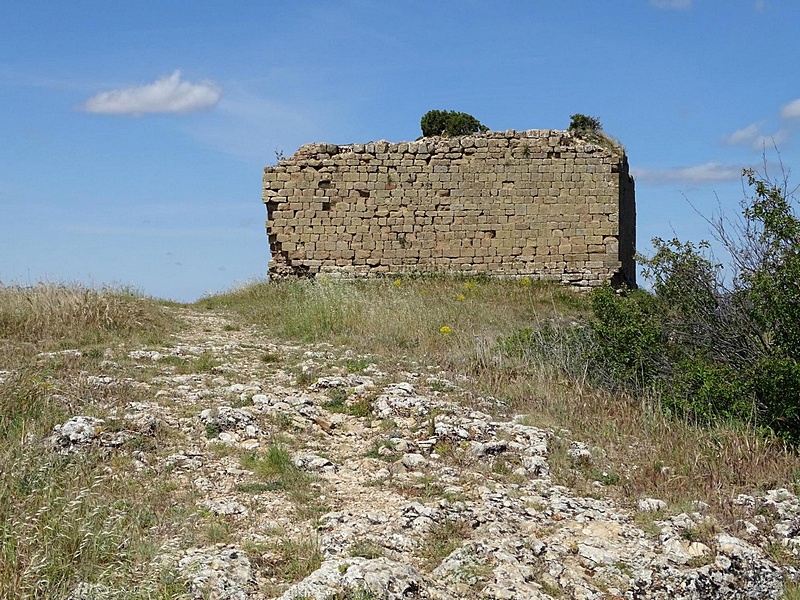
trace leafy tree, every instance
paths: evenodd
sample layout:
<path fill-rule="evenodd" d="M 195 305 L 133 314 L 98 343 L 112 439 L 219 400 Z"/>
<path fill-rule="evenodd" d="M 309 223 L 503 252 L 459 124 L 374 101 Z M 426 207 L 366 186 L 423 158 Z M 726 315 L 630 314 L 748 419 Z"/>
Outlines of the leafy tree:
<path fill-rule="evenodd" d="M 431 110 L 424 115 L 421 120 L 421 128 L 424 137 L 445 135 L 443 136 L 456 136 L 467 135 L 471 133 L 487 131 L 488 127 L 484 126 L 473 116 L 462 112 L 450 111 Z"/>

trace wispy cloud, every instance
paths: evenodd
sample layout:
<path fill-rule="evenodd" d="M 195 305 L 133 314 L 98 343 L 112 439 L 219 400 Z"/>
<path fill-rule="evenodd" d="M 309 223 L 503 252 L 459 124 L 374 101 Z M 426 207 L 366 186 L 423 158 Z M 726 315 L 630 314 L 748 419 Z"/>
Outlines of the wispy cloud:
<path fill-rule="evenodd" d="M 280 150 L 290 154 L 299 146 L 312 140 L 326 140 L 333 117 L 328 106 L 308 106 L 296 98 L 281 100 L 270 98 L 266 92 L 257 93 L 249 90 L 249 86 L 233 82 L 227 87 L 225 97 L 219 104 L 212 117 L 200 123 L 188 123 L 185 130 L 202 143 L 224 153 L 253 164 L 264 165 L 274 163 L 276 150 Z"/>
<path fill-rule="evenodd" d="M 780 113 L 781 117 L 785 119 L 800 118 L 800 97 L 790 102 L 783 106 Z"/>
<path fill-rule="evenodd" d="M 87 112 L 114 115 L 141 115 L 147 113 L 170 113 L 183 114 L 213 107 L 218 103 L 222 95 L 221 87 L 214 82 L 204 81 L 193 83 L 181 79 L 181 71 L 175 70 L 171 75 L 159 78 L 155 82 L 136 87 L 123 88 L 100 93 L 87 100 L 83 107 Z"/>
<path fill-rule="evenodd" d="M 760 123 L 754 123 L 746 127 L 738 130 L 722 139 L 726 145 L 736 145 L 750 143 L 758 137 L 762 124 Z"/>
<path fill-rule="evenodd" d="M 678 167 L 664 169 L 633 169 L 633 174 L 637 181 L 642 181 L 654 184 L 666 184 L 675 183 L 696 184 L 713 183 L 738 180 L 741 176 L 743 167 L 739 165 L 727 165 L 714 162 L 710 162 L 699 165 Z"/>
<path fill-rule="evenodd" d="M 722 138 L 722 142 L 727 145 L 746 145 L 757 151 L 762 151 L 766 147 L 779 146 L 787 143 L 796 132 L 798 122 L 800 122 L 800 97 L 782 106 L 779 113 L 780 121 L 779 127 L 772 133 L 764 133 L 765 121 L 754 123 L 736 131 L 729 135 Z"/>
<path fill-rule="evenodd" d="M 692 0 L 650 0 L 650 4 L 655 7 L 660 9 L 673 10 L 681 10 L 688 9 L 692 7 Z"/>

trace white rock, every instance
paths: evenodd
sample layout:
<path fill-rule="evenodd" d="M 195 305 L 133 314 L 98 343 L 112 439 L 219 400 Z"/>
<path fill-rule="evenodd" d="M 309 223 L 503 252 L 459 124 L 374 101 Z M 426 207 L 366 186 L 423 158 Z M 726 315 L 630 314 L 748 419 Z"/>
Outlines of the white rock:
<path fill-rule="evenodd" d="M 657 512 L 667 509 L 667 504 L 663 500 L 651 498 L 647 498 L 643 499 L 640 499 L 637 504 L 638 510 L 641 512 Z"/>
<path fill-rule="evenodd" d="M 401 461 L 404 466 L 410 469 L 417 469 L 425 465 L 427 461 L 423 455 L 416 453 L 409 453 L 402 456 Z"/>

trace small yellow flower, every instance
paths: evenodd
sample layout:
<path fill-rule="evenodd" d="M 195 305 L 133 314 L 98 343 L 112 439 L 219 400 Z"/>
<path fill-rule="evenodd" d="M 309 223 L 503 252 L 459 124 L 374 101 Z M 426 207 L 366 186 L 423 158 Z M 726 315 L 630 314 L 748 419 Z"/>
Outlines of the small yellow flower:
<path fill-rule="evenodd" d="M 527 287 L 532 285 L 532 283 L 531 279 L 527 277 L 523 277 L 519 282 L 519 285 L 523 287 Z"/>
<path fill-rule="evenodd" d="M 465 300 L 466 298 L 467 297 L 463 294 L 459 294 L 456 298 L 456 300 L 460 302 Z"/>
<path fill-rule="evenodd" d="M 465 282 L 465 288 L 469 290 L 477 286 L 476 282 L 472 281 L 467 281 L 469 282 Z"/>
<path fill-rule="evenodd" d="M 399 287 L 402 285 L 402 281 L 399 279 L 395 279 L 397 280 L 394 280 L 393 284 L 395 287 Z"/>
<path fill-rule="evenodd" d="M 448 335 L 452 333 L 452 329 L 447 325 L 443 325 L 445 326 L 440 327 L 439 332 L 444 335 Z"/>

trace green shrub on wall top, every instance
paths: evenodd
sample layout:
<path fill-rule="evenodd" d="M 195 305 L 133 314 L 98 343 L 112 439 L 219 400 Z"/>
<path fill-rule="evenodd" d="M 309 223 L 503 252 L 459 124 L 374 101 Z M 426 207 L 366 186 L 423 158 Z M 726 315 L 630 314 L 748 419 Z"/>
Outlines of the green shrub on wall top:
<path fill-rule="evenodd" d="M 620 143 L 606 134 L 599 119 L 579 113 L 571 115 L 571 121 L 568 130 L 577 137 L 596 144 L 609 150 L 616 151 L 623 149 Z"/>
<path fill-rule="evenodd" d="M 568 130 L 579 133 L 598 133 L 602 131 L 602 126 L 599 119 L 578 113 L 571 115 L 571 121 Z"/>
<path fill-rule="evenodd" d="M 465 135 L 478 132 L 488 131 L 488 127 L 484 126 L 473 116 L 462 112 L 450 111 L 430 110 L 421 118 L 421 128 L 424 137 L 437 136 L 449 136 L 451 137 Z"/>

